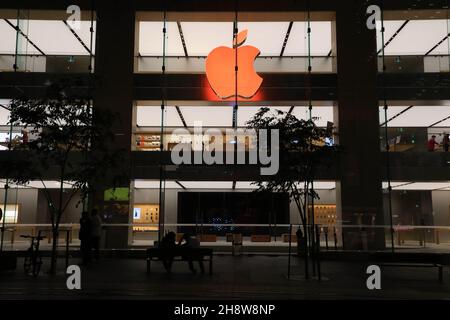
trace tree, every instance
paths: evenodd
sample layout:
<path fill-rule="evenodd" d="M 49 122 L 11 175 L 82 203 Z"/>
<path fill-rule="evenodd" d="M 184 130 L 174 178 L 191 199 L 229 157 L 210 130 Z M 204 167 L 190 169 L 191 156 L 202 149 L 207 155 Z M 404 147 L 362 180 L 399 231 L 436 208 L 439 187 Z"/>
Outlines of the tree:
<path fill-rule="evenodd" d="M 10 106 L 11 111 L 10 122 L 13 126 L 23 127 L 27 134 L 21 143 L 13 145 L 13 150 L 22 152 L 23 156 L 8 163 L 5 167 L 15 183 L 25 184 L 33 180 L 40 180 L 43 185 L 43 192 L 47 200 L 50 217 L 53 238 L 50 273 L 56 272 L 58 234 L 61 219 L 69 204 L 76 194 L 80 194 L 80 202 L 85 200 L 89 194 L 93 192 L 93 187 L 97 181 L 105 181 L 110 174 L 111 168 L 119 166 L 121 151 L 112 149 L 114 135 L 111 129 L 117 116 L 106 110 L 99 112 L 93 109 L 90 100 L 77 94 L 71 82 L 63 81 L 49 86 L 47 97 L 40 99 L 29 99 L 25 97 L 12 100 Z M 59 187 L 57 194 L 50 192 L 49 187 L 45 183 L 45 177 L 49 174 L 58 179 Z M 121 179 L 120 170 L 116 170 L 117 175 L 116 179 Z"/>
<path fill-rule="evenodd" d="M 332 163 L 334 156 L 339 150 L 336 146 L 326 143 L 327 139 L 332 139 L 332 128 L 320 128 L 315 124 L 316 118 L 307 120 L 299 119 L 290 113 L 279 110 L 272 112 L 266 107 L 262 107 L 247 124 L 247 128 L 255 130 L 259 137 L 258 130 L 279 130 L 279 170 L 276 175 L 264 176 L 264 181 L 257 181 L 253 183 L 258 187 L 256 192 L 280 192 L 287 193 L 290 199 L 295 203 L 299 213 L 304 235 L 305 269 L 305 274 L 308 278 L 308 206 L 312 199 L 319 199 L 319 196 L 312 186 L 317 170 Z"/>

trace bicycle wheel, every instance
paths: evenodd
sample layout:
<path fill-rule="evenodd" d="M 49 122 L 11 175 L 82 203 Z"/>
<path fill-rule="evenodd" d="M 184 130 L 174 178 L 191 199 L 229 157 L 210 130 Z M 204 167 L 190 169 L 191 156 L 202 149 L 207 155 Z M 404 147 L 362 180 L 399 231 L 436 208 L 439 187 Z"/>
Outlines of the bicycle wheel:
<path fill-rule="evenodd" d="M 32 264 L 32 253 L 31 249 L 28 249 L 27 252 L 27 254 L 24 259 L 24 271 L 26 274 L 30 273 L 31 268 Z"/>

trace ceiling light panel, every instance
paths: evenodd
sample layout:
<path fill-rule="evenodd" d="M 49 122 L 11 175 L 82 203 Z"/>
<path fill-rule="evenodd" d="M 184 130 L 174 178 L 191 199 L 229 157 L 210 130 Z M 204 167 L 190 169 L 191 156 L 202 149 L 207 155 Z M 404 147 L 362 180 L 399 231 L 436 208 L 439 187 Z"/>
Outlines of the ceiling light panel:
<path fill-rule="evenodd" d="M 201 123 L 202 127 L 215 127 L 219 128 L 224 127 L 228 127 L 232 126 L 233 106 L 183 106 L 183 107 L 179 106 L 188 127 L 193 127 L 196 122 Z"/>
<path fill-rule="evenodd" d="M 239 128 L 240 127 L 246 127 L 246 122 L 251 120 L 254 116 L 260 109 L 262 107 L 246 106 L 240 106 L 238 109 L 238 115 L 237 119 Z M 275 110 L 280 110 L 284 112 L 288 112 L 291 107 L 287 106 L 279 106 L 275 107 L 270 107 L 271 113 L 277 111 Z"/>
<path fill-rule="evenodd" d="M 406 21 L 400 20 L 402 21 L 392 21 L 388 20 L 383 22 L 383 25 L 385 29 L 384 36 L 384 44 L 386 44 L 391 38 L 399 29 L 403 24 Z M 377 51 L 379 51 L 382 47 L 383 40 L 381 31 L 377 31 Z M 399 32 L 401 32 L 405 29 L 403 29 Z"/>
<path fill-rule="evenodd" d="M 158 180 L 135 180 L 134 183 L 134 187 L 137 189 L 159 189 L 160 187 L 160 181 Z M 181 189 L 181 186 L 176 183 L 177 182 L 171 181 L 166 181 L 165 184 L 165 188 L 168 189 Z"/>
<path fill-rule="evenodd" d="M 91 26 L 91 22 L 89 21 L 81 21 L 80 24 L 80 29 L 76 29 L 74 30 L 86 46 L 90 49 L 91 47 L 91 34 L 90 30 Z M 94 21 L 93 24 L 93 31 L 94 29 L 92 40 L 92 52 L 94 55 L 95 51 L 95 47 L 96 41 L 95 43 L 96 37 L 96 21 Z"/>
<path fill-rule="evenodd" d="M 439 20 L 411 20 L 391 43 L 386 47 L 385 52 L 386 55 L 424 55 L 448 34 L 448 21 L 443 19 Z M 448 54 L 448 42 L 432 52 L 432 54 Z M 400 23 L 400 21 L 396 21 L 394 22 L 388 22 L 393 24 Z"/>
<path fill-rule="evenodd" d="M 232 183 L 234 182 L 228 181 L 180 181 L 180 183 L 188 189 L 231 189 L 232 187 Z"/>
<path fill-rule="evenodd" d="M 450 116 L 450 106 L 414 106 L 414 107 L 405 112 L 394 119 L 388 122 L 388 127 L 427 127 L 449 116 Z"/>
<path fill-rule="evenodd" d="M 331 21 L 313 21 L 311 24 L 311 56 L 327 56 L 331 49 Z M 284 54 L 286 56 L 308 56 L 307 22 L 296 22 L 293 23 L 290 35 Z"/>
<path fill-rule="evenodd" d="M 392 182 L 390 183 L 392 188 L 397 187 L 408 184 L 412 183 L 410 182 Z M 382 187 L 383 189 L 387 189 L 388 187 L 388 182 L 382 182 Z"/>
<path fill-rule="evenodd" d="M 15 53 L 16 43 L 16 32 L 7 22 L 2 19 L 1 21 L 0 19 L 0 54 L 13 54 Z"/>
<path fill-rule="evenodd" d="M 408 108 L 407 106 L 388 106 L 387 113 L 387 118 L 386 120 L 384 108 L 382 105 L 380 108 L 379 106 L 379 116 L 380 124 L 382 124 L 396 115 L 397 115 L 404 110 Z"/>
<path fill-rule="evenodd" d="M 207 56 L 215 47 L 224 46 L 231 47 L 233 39 L 233 22 L 182 22 L 181 24 L 183 31 L 184 37 L 189 55 L 194 56 Z"/>
<path fill-rule="evenodd" d="M 395 190 L 435 190 L 439 189 L 450 188 L 450 182 L 415 182 L 413 183 L 404 185 L 392 188 Z"/>
<path fill-rule="evenodd" d="M 289 22 L 239 22 L 238 27 L 239 31 L 246 29 L 248 30 L 247 41 L 242 45 L 250 45 L 254 46 L 259 49 L 261 53 L 260 56 L 279 56 L 287 30 L 288 30 Z"/>
<path fill-rule="evenodd" d="M 86 50 L 71 32 L 67 26 L 61 20 L 29 20 L 28 26 L 28 30 L 23 30 L 24 33 L 28 35 L 29 39 L 40 49 L 47 55 L 86 55 L 90 54 Z M 88 28 L 84 23 L 84 29 Z M 30 45 L 30 49 L 34 50 L 34 48 Z M 88 41 L 85 45 L 90 46 Z"/>
<path fill-rule="evenodd" d="M 160 106 L 137 106 L 137 125 L 143 127 L 161 127 L 161 110 Z M 164 123 L 165 127 L 182 127 L 183 124 L 177 112 L 175 107 L 171 106 L 166 106 L 164 110 Z"/>
<path fill-rule="evenodd" d="M 139 22 L 139 53 L 144 56 L 163 56 L 163 27 L 164 25 L 162 21 L 157 22 L 153 21 L 151 22 Z M 184 56 L 184 52 L 180 36 L 176 22 L 166 22 L 166 31 L 165 54 L 168 56 Z M 189 53 L 189 46 L 188 51 Z"/>
<path fill-rule="evenodd" d="M 9 121 L 10 111 L 5 109 L 2 107 L 0 107 L 0 126 L 2 126 L 7 125 Z"/>
<path fill-rule="evenodd" d="M 314 119 L 317 126 L 322 127 L 326 127 L 328 121 L 329 122 L 333 122 L 333 107 L 321 106 L 319 107 L 313 107 L 312 112 L 312 117 L 318 119 Z M 307 120 L 310 118 L 309 113 L 309 107 L 302 106 L 300 107 L 295 107 L 292 113 L 294 115 L 299 119 Z"/>

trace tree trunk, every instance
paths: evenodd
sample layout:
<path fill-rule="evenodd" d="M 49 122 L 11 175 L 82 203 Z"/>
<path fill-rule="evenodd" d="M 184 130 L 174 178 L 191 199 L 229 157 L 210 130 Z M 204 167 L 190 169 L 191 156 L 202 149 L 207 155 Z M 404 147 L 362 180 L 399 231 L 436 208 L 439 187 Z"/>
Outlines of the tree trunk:
<path fill-rule="evenodd" d="M 59 208 L 57 212 L 57 216 L 55 218 L 56 221 L 53 226 L 52 230 L 53 238 L 51 258 L 51 264 L 50 273 L 54 274 L 56 273 L 57 261 L 57 246 L 59 234 L 59 227 L 60 221 L 63 211 L 63 201 L 64 179 L 64 170 L 65 166 L 64 163 L 61 167 L 61 174 L 59 194 L 59 205 L 58 203 Z"/>
<path fill-rule="evenodd" d="M 306 222 L 303 223 L 304 233 L 304 239 L 303 243 L 304 249 L 303 247 L 304 255 L 305 273 L 305 279 L 309 279 L 309 260 L 308 255 L 309 257 L 308 242 L 308 229 L 306 223 Z"/>
<path fill-rule="evenodd" d="M 51 274 L 55 274 L 56 273 L 57 261 L 57 246 L 59 235 L 59 228 L 60 227 L 56 226 L 52 228 L 52 237 L 53 235 L 52 243 L 51 262 L 50 272 Z"/>

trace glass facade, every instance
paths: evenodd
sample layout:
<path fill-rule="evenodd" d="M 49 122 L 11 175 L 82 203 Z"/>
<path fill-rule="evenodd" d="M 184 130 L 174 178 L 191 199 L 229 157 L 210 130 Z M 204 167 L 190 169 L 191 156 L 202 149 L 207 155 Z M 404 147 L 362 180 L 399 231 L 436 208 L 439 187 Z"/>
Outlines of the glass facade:
<path fill-rule="evenodd" d="M 251 165 L 233 166 L 175 165 L 169 155 L 178 145 L 189 145 L 193 152 L 210 152 L 212 141 L 220 137 L 222 143 L 215 151 L 234 152 L 237 143 L 247 152 L 257 148 L 257 141 L 245 131 L 246 124 L 263 106 L 290 113 L 300 119 L 313 119 L 320 128 L 335 127 L 335 138 L 324 143 L 341 145 L 351 158 L 344 165 L 336 159 L 333 169 L 320 171 L 313 185 L 320 198 L 309 202 L 309 223 L 319 226 L 321 246 L 370 250 L 381 232 L 384 248 L 428 248 L 450 251 L 450 162 L 447 139 L 450 132 L 450 108 L 447 79 L 450 68 L 450 21 L 448 8 L 437 11 L 410 12 L 402 18 L 402 12 L 384 11 L 369 44 L 353 44 L 373 46 L 377 101 L 369 113 L 379 115 L 372 127 L 349 129 L 349 124 L 367 121 L 347 110 L 344 122 L 343 94 L 339 87 L 349 65 L 339 65 L 337 45 L 340 21 L 336 12 L 283 12 L 270 16 L 259 13 L 240 12 L 194 13 L 143 11 L 133 12 L 134 34 L 126 35 L 135 46 L 123 49 L 133 67 L 126 76 L 132 80 L 121 88 L 130 94 L 129 104 L 110 106 L 121 114 L 122 126 L 118 131 L 131 158 L 128 195 L 125 199 L 104 199 L 91 205 L 100 207 L 105 218 L 104 246 L 110 248 L 116 245 L 108 242 L 108 228 L 123 227 L 127 234 L 119 246 L 148 246 L 168 231 L 196 233 L 204 245 L 228 245 L 230 234 L 240 233 L 249 246 L 264 242 L 286 248 L 290 230 L 301 225 L 297 208 L 285 195 L 274 194 L 265 199 L 256 199 L 252 181 L 263 179 Z M 99 75 L 102 82 L 108 82 L 94 66 L 95 56 L 108 41 L 105 30 L 100 33 L 95 11 L 82 11 L 78 27 L 69 25 L 66 11 L 37 12 L 32 10 L 0 11 L 0 71 L 5 74 L 22 73 L 30 77 L 48 74 Z M 260 53 L 253 57 L 255 70 L 264 80 L 255 94 L 246 98 L 235 92 L 232 97 L 223 98 L 215 90 L 205 70 L 208 57 L 214 49 L 224 46 L 234 52 L 233 43 L 243 29 L 248 31 L 244 46 L 256 47 Z M 9 233 L 5 239 L 12 248 L 20 242 L 18 235 L 29 229 L 34 231 L 49 224 L 42 188 L 56 189 L 58 182 L 48 177 L 46 186 L 37 182 L 0 191 L 0 199 Z M 0 80 L 0 157 L 7 158 L 10 146 L 32 139 L 23 128 L 9 126 L 8 106 L 15 92 L 8 89 L 8 80 Z M 342 192 L 347 183 L 354 188 L 374 183 L 380 187 L 380 202 L 374 211 Z M 74 199 L 62 221 L 63 226 L 72 229 L 71 242 L 77 246 L 78 222 L 82 209 Z M 369 149 L 371 141 L 339 139 L 343 129 L 357 137 L 361 130 L 371 130 L 377 148 Z M 354 149 L 373 155 L 372 165 L 379 169 L 374 179 L 365 177 L 365 170 L 371 171 Z M 124 63 L 119 61 L 107 63 L 109 52 L 102 51 L 101 58 L 106 66 Z M 109 102 L 123 93 L 109 91 L 104 99 Z M 237 57 L 232 64 L 238 79 L 240 67 Z M 241 129 L 237 134 L 226 136 L 226 129 Z M 344 171 L 353 176 L 346 183 L 340 174 Z M 21 90 L 34 94 L 26 83 Z M 354 104 L 367 105 L 361 99 Z M 122 79 L 119 74 L 112 82 Z"/>
<path fill-rule="evenodd" d="M 23 10 L 9 11 L 5 10 L 0 16 L 0 31 L 2 35 L 2 42 L 0 46 L 0 70 L 10 72 L 15 71 L 19 72 L 74 73 L 88 73 L 91 67 L 94 68 L 96 18 L 88 11 L 77 14 L 78 21 L 72 20 L 72 15 L 64 11 L 55 11 L 47 12 L 32 10 Z"/>

